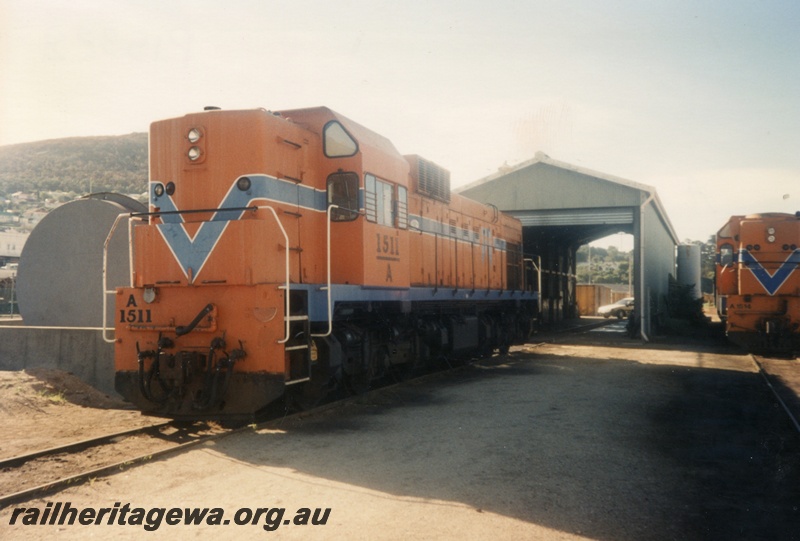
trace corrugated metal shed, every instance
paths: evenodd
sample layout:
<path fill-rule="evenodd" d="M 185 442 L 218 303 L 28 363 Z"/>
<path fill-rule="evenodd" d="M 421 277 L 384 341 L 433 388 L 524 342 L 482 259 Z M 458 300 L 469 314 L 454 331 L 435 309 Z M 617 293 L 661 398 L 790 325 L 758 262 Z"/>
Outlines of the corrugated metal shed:
<path fill-rule="evenodd" d="M 544 322 L 576 317 L 576 251 L 582 245 L 618 232 L 634 234 L 634 286 L 637 318 L 641 324 L 641 334 L 646 339 L 651 334 L 654 321 L 664 310 L 670 274 L 675 275 L 675 250 L 679 241 L 654 187 L 554 160 L 542 153 L 537 153 L 535 158 L 455 190 L 463 195 L 485 203 L 489 203 L 521 220 L 524 228 L 524 249 L 526 254 L 542 258 L 542 309 Z M 642 304 L 642 298 L 650 301 Z"/>

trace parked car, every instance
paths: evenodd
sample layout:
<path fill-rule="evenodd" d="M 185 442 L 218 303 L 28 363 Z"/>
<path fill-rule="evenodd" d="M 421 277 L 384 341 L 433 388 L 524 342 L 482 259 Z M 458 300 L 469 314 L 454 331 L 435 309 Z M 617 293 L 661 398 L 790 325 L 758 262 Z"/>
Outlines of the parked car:
<path fill-rule="evenodd" d="M 612 304 L 602 306 L 598 308 L 598 315 L 602 315 L 603 317 L 608 318 L 615 315 L 618 319 L 622 319 L 628 316 L 634 307 L 634 298 L 630 297 L 628 298 L 624 298 Z"/>

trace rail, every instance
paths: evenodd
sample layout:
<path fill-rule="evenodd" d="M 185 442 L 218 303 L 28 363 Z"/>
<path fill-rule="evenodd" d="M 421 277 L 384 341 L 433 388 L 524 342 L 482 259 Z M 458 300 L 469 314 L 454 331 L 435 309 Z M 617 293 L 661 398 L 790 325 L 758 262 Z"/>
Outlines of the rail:
<path fill-rule="evenodd" d="M 758 357 L 756 355 L 750 354 L 750 358 L 751 358 L 767 386 L 773 394 L 789 418 L 795 429 L 800 433 L 800 423 L 793 413 L 791 409 L 782 398 L 779 393 L 772 384 Z"/>
<path fill-rule="evenodd" d="M 23 487 L 29 482 L 28 488 L 23 488 L 11 494 L 0 494 L 0 510 L 8 505 L 35 498 L 41 498 L 60 490 L 102 476 L 110 476 L 141 463 L 168 456 L 195 446 L 203 444 L 251 429 L 247 426 L 231 429 L 203 429 L 197 426 L 179 427 L 177 432 L 165 435 L 161 433 L 161 429 L 176 425 L 172 421 L 124 431 L 36 452 L 3 460 L 3 472 L 13 472 L 16 468 L 25 467 L 27 462 L 50 457 L 56 454 L 61 455 L 61 464 L 54 478 L 37 485 L 35 481 L 23 480 Z M 70 461 L 70 455 L 77 455 L 89 449 L 99 449 L 102 445 L 111 448 L 120 447 L 122 460 L 114 459 L 107 460 L 97 459 L 96 453 L 89 461 L 95 464 L 88 469 Z M 146 453 L 138 456 L 124 450 L 124 439 L 133 435 L 146 435 L 156 445 Z"/>
<path fill-rule="evenodd" d="M 165 427 L 170 426 L 170 422 L 162 422 L 156 424 L 139 427 L 110 434 L 107 434 L 59 446 L 31 452 L 21 455 L 11 457 L 0 460 L 0 469 L 12 468 L 33 460 L 44 457 L 57 455 L 64 453 L 74 453 L 88 448 L 115 441 L 120 438 L 143 433 Z"/>

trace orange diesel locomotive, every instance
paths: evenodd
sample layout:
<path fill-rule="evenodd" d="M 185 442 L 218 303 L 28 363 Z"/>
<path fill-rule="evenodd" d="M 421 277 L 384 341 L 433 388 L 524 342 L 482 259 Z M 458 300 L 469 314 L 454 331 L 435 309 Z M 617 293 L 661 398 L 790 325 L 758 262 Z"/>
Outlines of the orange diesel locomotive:
<path fill-rule="evenodd" d="M 407 371 L 447 359 L 490 354 L 526 337 L 536 317 L 536 292 L 525 286 L 520 222 L 491 208 L 449 192 L 449 172 L 417 156 L 401 156 L 387 139 L 324 107 L 274 112 L 263 110 L 224 111 L 209 107 L 204 112 L 152 123 L 150 133 L 150 212 L 130 215 L 132 286 L 116 290 L 115 363 L 117 391 L 146 412 L 176 418 L 250 417 L 284 395 L 310 405 L 335 388 L 359 392 L 390 371 Z"/>
<path fill-rule="evenodd" d="M 800 350 L 800 251 L 800 214 L 766 213 L 746 216 L 732 216 L 717 234 L 716 277 L 717 309 L 725 324 L 727 334 L 732 341 L 755 352 L 783 352 Z"/>

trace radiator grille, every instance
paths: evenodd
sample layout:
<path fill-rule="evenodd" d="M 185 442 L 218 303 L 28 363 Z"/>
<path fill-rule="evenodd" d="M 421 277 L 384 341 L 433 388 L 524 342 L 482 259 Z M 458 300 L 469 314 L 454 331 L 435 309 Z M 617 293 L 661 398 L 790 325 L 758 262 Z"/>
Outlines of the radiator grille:
<path fill-rule="evenodd" d="M 418 166 L 418 192 L 431 198 L 444 202 L 449 203 L 450 199 L 450 172 L 432 162 L 419 157 Z"/>

